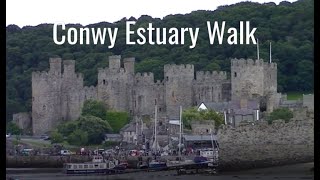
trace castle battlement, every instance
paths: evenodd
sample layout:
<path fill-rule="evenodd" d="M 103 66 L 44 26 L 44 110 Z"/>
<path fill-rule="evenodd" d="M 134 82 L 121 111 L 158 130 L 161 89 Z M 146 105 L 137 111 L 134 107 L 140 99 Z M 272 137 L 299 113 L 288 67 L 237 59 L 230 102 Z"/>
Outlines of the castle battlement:
<path fill-rule="evenodd" d="M 86 93 L 88 91 L 92 91 L 96 90 L 96 87 L 94 86 L 84 86 L 83 89 Z"/>
<path fill-rule="evenodd" d="M 179 65 L 173 64 L 168 64 L 164 65 L 164 72 L 167 73 L 194 73 L 194 65 L 190 64 L 183 64 Z"/>
<path fill-rule="evenodd" d="M 47 71 L 34 71 L 36 72 L 32 72 L 32 79 L 36 81 L 35 82 L 42 80 L 44 80 L 49 79 L 50 75 Z"/>
<path fill-rule="evenodd" d="M 49 58 L 49 63 L 61 63 L 62 61 L 62 59 L 60 58 Z"/>
<path fill-rule="evenodd" d="M 98 68 L 98 74 L 105 74 L 106 76 L 111 75 L 116 75 L 114 74 L 122 75 L 126 74 L 126 70 L 123 68 L 116 69 L 102 68 Z"/>
<path fill-rule="evenodd" d="M 151 72 L 145 72 L 143 73 L 136 73 L 135 75 L 135 79 L 137 83 L 140 82 L 146 82 L 153 83 L 154 81 L 154 74 Z"/>
<path fill-rule="evenodd" d="M 272 69 L 277 69 L 277 64 L 275 63 L 264 63 L 264 67 Z"/>
<path fill-rule="evenodd" d="M 156 86 L 163 86 L 164 84 L 165 83 L 161 80 L 157 80 L 155 83 Z"/>
<path fill-rule="evenodd" d="M 196 81 L 211 81 L 226 80 L 227 78 L 227 73 L 224 71 L 197 71 L 196 74 Z"/>
<path fill-rule="evenodd" d="M 129 62 L 135 62 L 135 58 L 133 57 L 129 57 L 131 58 L 124 58 L 123 61 L 124 63 Z"/>
<path fill-rule="evenodd" d="M 263 59 L 256 60 L 248 59 L 247 60 L 242 58 L 240 59 L 234 58 L 236 59 L 231 59 L 231 66 L 236 67 L 252 66 L 263 66 L 264 62 Z"/>

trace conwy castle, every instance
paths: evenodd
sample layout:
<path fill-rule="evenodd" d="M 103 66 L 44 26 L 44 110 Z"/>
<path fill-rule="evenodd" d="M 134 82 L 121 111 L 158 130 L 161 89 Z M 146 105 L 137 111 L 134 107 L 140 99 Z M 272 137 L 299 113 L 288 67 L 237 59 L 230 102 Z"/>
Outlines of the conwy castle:
<path fill-rule="evenodd" d="M 98 84 L 94 87 L 87 87 L 83 85 L 83 75 L 75 72 L 75 60 L 63 60 L 59 58 L 49 58 L 50 70 L 47 72 L 32 72 L 32 134 L 39 135 L 46 133 L 60 123 L 65 121 L 74 120 L 80 116 L 82 107 L 85 100 L 91 99 L 103 101 L 109 109 L 120 111 L 127 111 L 133 117 L 140 117 L 144 115 L 148 115 L 153 116 L 155 104 L 157 106 L 160 119 L 167 119 L 174 118 L 179 116 L 179 106 L 181 105 L 185 108 L 198 105 L 202 102 L 224 102 L 237 99 L 257 99 L 264 104 L 265 110 L 271 111 L 278 105 L 281 94 L 277 93 L 277 64 L 265 62 L 262 60 L 257 60 L 231 59 L 231 78 L 227 78 L 227 72 L 205 72 L 201 71 L 195 72 L 194 66 L 189 64 L 185 65 L 168 64 L 164 66 L 164 79 L 155 81 L 153 73 L 149 72 L 141 73 L 134 73 L 135 62 L 135 58 L 124 58 L 121 64 L 121 56 L 109 56 L 109 67 L 102 69 L 98 69 Z"/>

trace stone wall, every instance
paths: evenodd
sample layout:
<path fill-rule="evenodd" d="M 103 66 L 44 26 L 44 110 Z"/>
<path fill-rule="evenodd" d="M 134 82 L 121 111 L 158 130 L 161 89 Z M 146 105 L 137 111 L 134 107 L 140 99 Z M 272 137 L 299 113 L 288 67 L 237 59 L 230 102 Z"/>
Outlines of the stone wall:
<path fill-rule="evenodd" d="M 13 122 L 17 124 L 19 128 L 23 129 L 23 132 L 26 133 L 31 133 L 27 131 L 31 130 L 32 125 L 31 116 L 29 112 L 22 112 L 20 113 L 13 114 Z"/>
<path fill-rule="evenodd" d="M 253 124 L 244 124 L 236 128 L 226 127 L 220 128 L 217 134 L 220 146 L 220 159 L 222 164 L 224 164 L 224 168 L 233 168 L 239 166 L 246 168 L 258 166 L 261 167 L 265 166 L 285 164 L 295 162 L 302 162 L 313 161 L 314 157 L 314 121 L 313 114 L 307 114 L 307 118 L 304 114 L 306 111 L 295 113 L 295 118 L 292 119 L 287 123 L 281 120 L 276 121 L 269 125 L 266 121 L 260 121 Z"/>
<path fill-rule="evenodd" d="M 310 110 L 314 110 L 314 94 L 306 94 L 308 95 L 303 94 L 303 107 L 306 107 Z"/>

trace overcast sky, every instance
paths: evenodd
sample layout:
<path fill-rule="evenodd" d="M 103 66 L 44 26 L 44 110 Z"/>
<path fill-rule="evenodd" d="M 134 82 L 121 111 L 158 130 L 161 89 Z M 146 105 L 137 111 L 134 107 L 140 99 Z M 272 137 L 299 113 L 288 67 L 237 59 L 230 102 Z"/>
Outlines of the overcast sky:
<path fill-rule="evenodd" d="M 114 0 L 110 1 L 106 0 L 6 0 L 6 25 L 15 24 L 21 27 L 23 26 L 30 25 L 34 26 L 43 23 L 53 23 L 57 22 L 72 23 L 78 23 L 85 25 L 96 23 L 104 21 L 109 22 L 114 22 L 126 17 L 128 18 L 132 16 L 138 18 L 142 15 L 149 15 L 153 17 L 162 18 L 167 15 L 172 14 L 182 14 L 189 13 L 196 10 L 214 10 L 219 6 L 224 5 L 228 5 L 240 2 L 242 0 Z M 274 2 L 277 4 L 283 0 L 251 0 L 249 1 L 262 3 L 269 2 Z M 286 1 L 293 2 L 297 0 L 288 0 Z"/>

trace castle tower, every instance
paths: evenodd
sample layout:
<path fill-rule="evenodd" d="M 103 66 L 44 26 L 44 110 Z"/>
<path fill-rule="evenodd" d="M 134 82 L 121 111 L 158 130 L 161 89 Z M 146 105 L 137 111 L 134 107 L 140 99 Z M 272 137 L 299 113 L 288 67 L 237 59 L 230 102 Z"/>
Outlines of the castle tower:
<path fill-rule="evenodd" d="M 121 111 L 125 111 L 129 112 L 130 102 L 132 101 L 130 98 L 133 84 L 134 60 L 130 59 L 126 60 L 126 67 L 128 71 L 121 67 L 121 56 L 120 55 L 116 56 L 109 56 L 109 67 L 104 69 L 98 69 L 98 99 L 104 102 L 110 110 L 111 109 Z"/>
<path fill-rule="evenodd" d="M 164 68 L 165 95 L 166 108 L 167 114 L 170 117 L 179 117 L 179 108 L 180 104 L 183 108 L 187 108 L 192 106 L 193 105 L 192 101 L 193 97 L 192 87 L 192 83 L 194 79 L 194 66 L 189 64 L 185 65 L 178 65 L 172 64 L 174 65 L 165 65 Z"/>
<path fill-rule="evenodd" d="M 242 59 L 232 59 L 231 62 L 231 69 L 232 99 L 248 98 L 252 98 L 262 96 L 264 95 L 264 64 L 263 60 L 255 60 L 255 61 L 251 59 L 246 60 Z"/>
<path fill-rule="evenodd" d="M 60 122 L 61 118 L 61 98 L 60 100 L 61 94 L 61 58 L 52 58 L 49 60 L 50 68 L 49 72 L 33 72 L 32 75 L 32 127 L 34 135 L 40 135 L 48 132 Z"/>
<path fill-rule="evenodd" d="M 76 74 L 75 71 L 75 60 L 64 60 L 63 63 L 63 70 L 61 94 L 61 114 L 62 112 L 61 119 L 62 121 L 73 120 L 75 120 L 80 117 L 82 107 L 84 98 L 82 93 L 83 83 L 83 78 L 82 74 Z"/>

